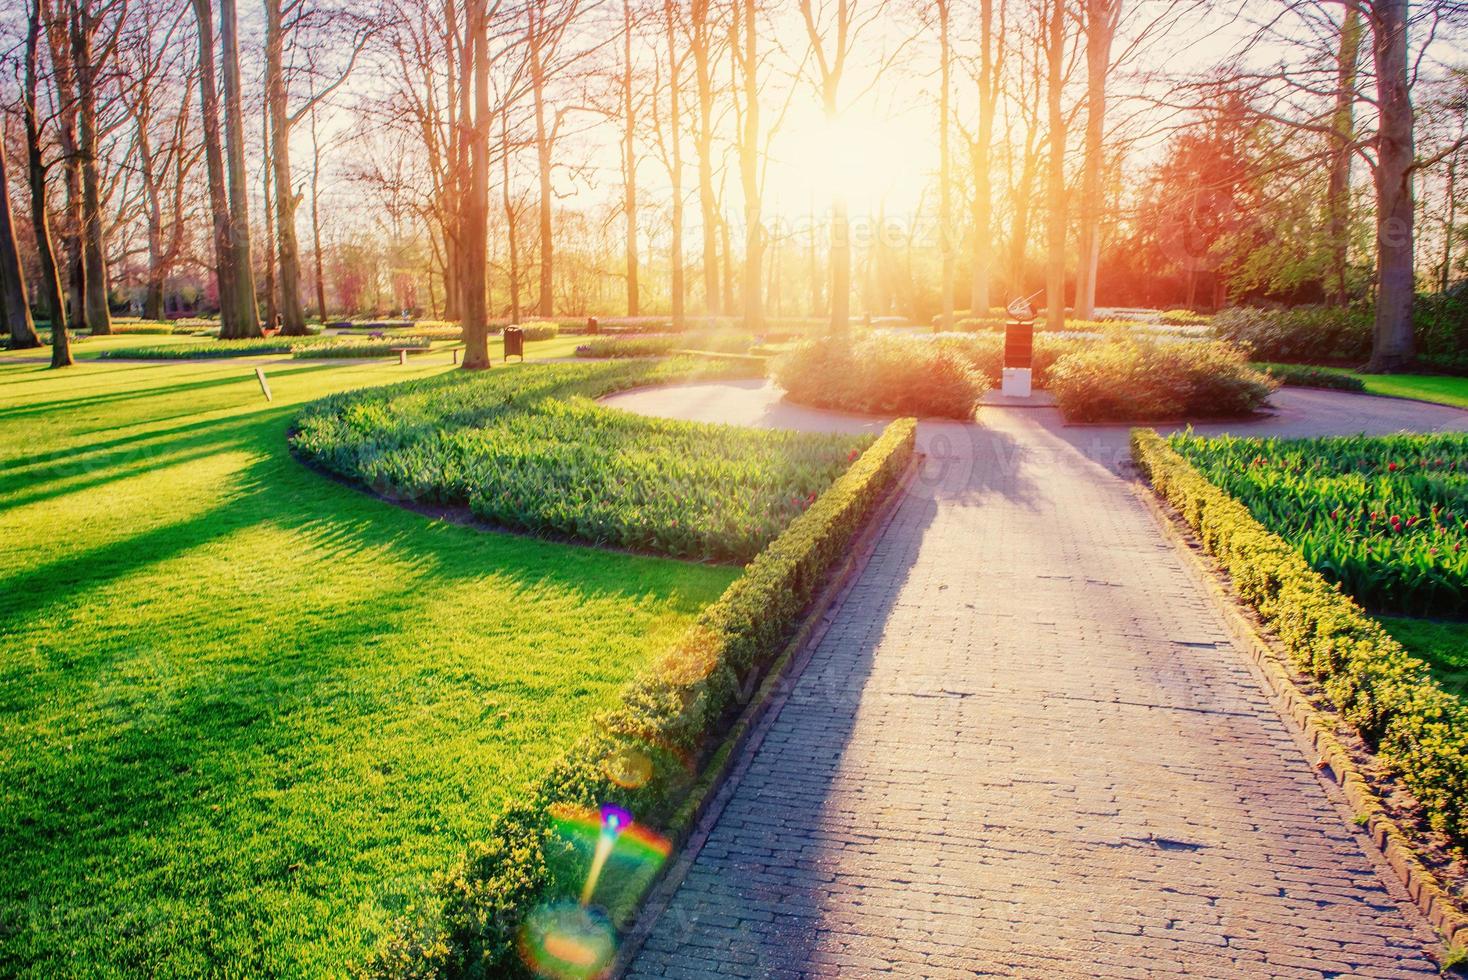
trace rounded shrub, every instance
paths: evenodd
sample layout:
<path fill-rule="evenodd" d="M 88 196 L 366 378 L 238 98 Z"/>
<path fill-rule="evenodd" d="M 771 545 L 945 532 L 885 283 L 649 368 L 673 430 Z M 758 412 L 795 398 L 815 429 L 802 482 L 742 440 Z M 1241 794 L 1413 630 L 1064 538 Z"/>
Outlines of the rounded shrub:
<path fill-rule="evenodd" d="M 870 414 L 927 416 L 971 419 L 982 396 L 990 387 L 989 380 L 951 347 L 925 338 L 907 338 L 881 334 L 854 337 L 826 337 L 802 345 L 776 360 L 775 375 L 792 401 L 813 406 Z"/>

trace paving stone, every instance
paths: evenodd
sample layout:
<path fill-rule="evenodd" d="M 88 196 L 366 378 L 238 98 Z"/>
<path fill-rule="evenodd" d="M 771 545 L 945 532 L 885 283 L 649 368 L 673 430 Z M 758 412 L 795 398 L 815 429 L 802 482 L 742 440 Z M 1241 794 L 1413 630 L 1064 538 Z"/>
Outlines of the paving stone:
<path fill-rule="evenodd" d="M 1437 973 L 1426 951 L 1436 940 L 1332 802 L 1209 601 L 1116 471 L 1115 434 L 1061 429 L 1047 411 L 986 411 L 983 426 L 923 424 L 919 441 L 935 462 L 903 501 L 763 741 L 629 976 L 1421 977 Z"/>

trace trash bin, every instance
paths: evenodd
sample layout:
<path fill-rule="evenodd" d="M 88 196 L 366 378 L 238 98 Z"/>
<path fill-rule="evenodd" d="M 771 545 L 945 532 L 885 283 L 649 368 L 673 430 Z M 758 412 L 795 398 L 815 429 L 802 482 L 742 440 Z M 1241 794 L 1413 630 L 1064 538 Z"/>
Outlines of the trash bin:
<path fill-rule="evenodd" d="M 599 325 L 596 317 L 588 317 L 586 324 L 586 333 L 589 335 L 596 335 L 599 330 Z"/>
<path fill-rule="evenodd" d="M 504 356 L 507 360 L 511 356 L 519 356 L 523 363 L 524 357 L 524 333 L 522 328 L 517 325 L 510 325 L 505 328 L 503 334 Z"/>

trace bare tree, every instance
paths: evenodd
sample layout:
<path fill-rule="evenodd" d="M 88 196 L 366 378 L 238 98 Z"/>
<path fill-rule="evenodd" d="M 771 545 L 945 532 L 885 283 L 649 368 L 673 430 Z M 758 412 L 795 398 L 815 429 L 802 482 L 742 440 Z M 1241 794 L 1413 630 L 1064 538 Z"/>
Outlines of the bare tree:
<path fill-rule="evenodd" d="M 1122 13 L 1123 0 L 1085 0 L 1084 17 L 1087 75 L 1087 111 L 1083 168 L 1079 213 L 1080 225 L 1078 266 L 1074 306 L 1077 319 L 1092 320 L 1095 314 L 1096 281 L 1100 250 L 1100 225 L 1103 208 L 1101 184 L 1108 76 L 1111 70 L 1112 48 Z"/>
<path fill-rule="evenodd" d="M 1357 79 L 1362 32 L 1360 9 L 1349 4 L 1344 10 L 1339 39 L 1334 113 L 1332 117 L 1333 142 L 1326 202 L 1330 246 L 1329 297 L 1334 304 L 1343 307 L 1348 303 L 1348 272 L 1349 266 L 1351 169 L 1355 154 L 1355 108 L 1359 93 Z"/>
<path fill-rule="evenodd" d="M 25 286 L 25 282 L 12 215 L 3 145 L 0 145 L 0 312 L 3 316 L 11 349 L 33 348 L 40 346 L 40 340 L 34 328 Z"/>
<path fill-rule="evenodd" d="M 882 0 L 798 0 L 815 69 L 815 81 L 826 121 L 833 125 L 841 113 L 840 88 L 853 49 L 864 30 L 879 21 L 886 9 Z M 849 330 L 851 282 L 851 250 L 848 205 L 840 188 L 835 187 L 831 199 L 830 263 L 830 329 L 834 334 Z M 946 18 L 947 0 L 938 0 L 945 11 Z"/>
<path fill-rule="evenodd" d="M 745 248 L 744 272 L 742 285 L 744 327 L 755 334 L 764 333 L 762 270 L 764 250 L 764 231 L 762 223 L 762 186 L 760 171 L 762 144 L 760 124 L 760 62 L 758 42 L 757 0 L 737 0 L 734 16 L 731 20 L 731 45 L 736 74 L 742 84 L 742 133 L 739 148 L 739 167 L 744 200 Z"/>
<path fill-rule="evenodd" d="M 1004 0 L 979 0 L 979 49 L 975 71 L 978 91 L 977 122 L 970 148 L 973 174 L 973 209 L 971 249 L 972 277 L 970 304 L 973 315 L 982 317 L 991 305 L 993 251 L 992 234 L 993 197 L 991 172 L 995 120 L 998 100 L 1001 94 L 1004 65 L 1004 40 L 1007 4 Z"/>
<path fill-rule="evenodd" d="M 1056 330 L 1063 328 L 1065 313 L 1065 253 L 1067 218 L 1065 163 L 1067 123 L 1061 106 L 1066 73 L 1066 0 L 1045 0 L 1043 11 L 1046 35 L 1046 82 L 1049 155 L 1047 166 L 1047 220 L 1046 307 L 1048 328 Z"/>
<path fill-rule="evenodd" d="M 371 34 L 370 23 L 337 10 L 329 13 L 326 19 L 335 29 L 317 31 L 300 46 L 306 63 L 303 70 L 313 77 L 325 69 L 333 76 L 321 87 L 312 86 L 310 95 L 294 107 L 290 105 L 288 67 L 285 61 L 286 44 L 313 26 L 303 0 L 265 0 L 266 22 L 266 96 L 270 161 L 275 183 L 275 247 L 279 268 L 279 297 L 283 335 L 305 335 L 307 331 L 300 292 L 301 271 L 296 216 L 303 195 L 295 188 L 290 155 L 290 140 L 298 123 L 348 80 Z M 339 51 L 343 46 L 347 52 L 345 63 L 332 70 L 320 67 L 316 51 Z"/>
<path fill-rule="evenodd" d="M 27 155 L 30 214 L 36 244 L 42 297 L 50 319 L 52 340 L 52 369 L 72 365 L 68 327 L 69 321 L 50 227 L 46 188 L 49 165 L 44 161 L 40 115 L 38 109 L 39 80 L 38 61 L 39 38 L 51 13 L 45 0 L 33 0 L 28 21 L 23 55 L 22 110 Z"/>
<path fill-rule="evenodd" d="M 220 0 L 220 41 L 226 172 L 229 200 L 228 242 L 235 287 L 228 298 L 232 308 L 230 319 L 221 318 L 221 337 L 256 337 L 261 335 L 254 280 L 248 208 L 248 182 L 246 173 L 236 0 Z M 221 304 L 227 300 L 221 293 Z"/>

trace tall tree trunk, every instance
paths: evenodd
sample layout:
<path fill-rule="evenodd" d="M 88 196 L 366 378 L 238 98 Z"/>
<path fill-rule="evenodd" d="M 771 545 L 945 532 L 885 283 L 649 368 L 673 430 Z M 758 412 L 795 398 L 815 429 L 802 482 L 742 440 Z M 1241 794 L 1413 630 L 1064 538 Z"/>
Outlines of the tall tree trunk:
<path fill-rule="evenodd" d="M 511 306 L 511 323 L 519 323 L 522 315 L 522 306 L 520 286 L 520 270 L 516 212 L 512 201 L 510 183 L 510 149 L 509 108 L 508 101 L 501 111 L 501 128 L 502 142 L 500 150 L 502 169 L 501 187 L 502 191 L 502 203 L 507 225 L 507 246 L 509 262 L 509 290 Z"/>
<path fill-rule="evenodd" d="M 1412 313 L 1414 294 L 1414 208 L 1410 179 L 1415 154 L 1413 109 L 1410 95 L 1408 34 L 1409 0 L 1376 0 L 1372 7 L 1373 43 L 1379 117 L 1375 179 L 1377 202 L 1377 259 L 1379 290 L 1376 307 L 1372 354 L 1368 369 L 1374 372 L 1399 371 L 1411 365 L 1415 352 Z"/>
<path fill-rule="evenodd" d="M 621 81 L 622 141 L 622 165 L 624 186 L 626 312 L 629 317 L 639 316 L 637 182 L 635 132 L 636 120 L 633 95 L 632 32 L 632 0 L 623 0 L 623 57 Z"/>
<path fill-rule="evenodd" d="M 1440 281 L 1440 291 L 1446 293 L 1451 283 L 1451 271 L 1452 249 L 1456 219 L 1456 201 L 1455 197 L 1458 160 L 1455 154 L 1448 162 L 1445 191 L 1447 209 L 1444 224 L 1443 247 Z"/>
<path fill-rule="evenodd" d="M 234 254 L 231 242 L 230 218 L 220 126 L 220 104 L 216 85 L 215 46 L 211 0 L 191 0 L 196 15 L 200 69 L 199 75 L 201 118 L 203 127 L 206 170 L 213 223 L 217 289 L 220 307 L 220 336 L 224 338 L 241 336 L 243 328 L 236 317 L 240 306 L 234 297 L 238 287 L 234 271 Z"/>
<path fill-rule="evenodd" d="M 1065 0 L 1049 0 L 1050 14 L 1047 30 L 1047 94 L 1049 149 L 1047 193 L 1048 200 L 1046 298 L 1047 326 L 1053 330 L 1062 329 L 1064 324 L 1065 285 L 1066 192 L 1064 171 L 1066 134 L 1061 99 L 1064 80 L 1065 32 Z"/>
<path fill-rule="evenodd" d="M 745 225 L 745 252 L 743 292 L 744 329 L 757 335 L 764 332 L 762 265 L 764 247 L 759 172 L 760 128 L 758 72 L 759 62 L 756 16 L 758 5 L 756 0 L 743 0 L 743 51 L 742 60 L 744 105 L 743 136 L 740 147 L 740 168 L 744 199 Z"/>
<path fill-rule="evenodd" d="M 318 319 L 324 324 L 327 318 L 324 277 L 324 268 L 319 207 L 319 181 L 321 165 L 321 154 L 315 107 L 313 104 L 310 112 L 312 147 L 311 201 L 311 210 L 316 297 Z M 449 319 L 445 310 L 445 319 Z"/>
<path fill-rule="evenodd" d="M 1362 28 L 1360 10 L 1348 4 L 1344 11 L 1339 43 L 1335 104 L 1332 125 L 1334 143 L 1327 189 L 1327 216 L 1330 241 L 1329 299 L 1332 305 L 1343 307 L 1349 303 L 1348 285 L 1351 193 L 1350 184 L 1355 134 L 1354 113 L 1357 96 L 1357 79 Z"/>
<path fill-rule="evenodd" d="M 472 73 L 474 98 L 473 128 L 467 133 L 470 140 L 471 168 L 463 227 L 464 285 L 464 304 L 463 333 L 465 348 L 463 367 L 467 370 L 482 370 L 491 366 L 488 348 L 489 329 L 486 306 L 488 187 L 488 132 L 490 123 L 489 68 L 486 0 L 470 0 L 468 19 L 472 56 L 466 60 L 463 85 L 468 85 Z"/>
<path fill-rule="evenodd" d="M 665 0 L 664 4 L 670 73 L 670 88 L 669 121 L 671 212 L 670 279 L 672 325 L 674 330 L 681 331 L 685 328 L 685 275 L 683 251 L 684 216 L 680 97 L 682 80 L 681 63 L 677 34 L 677 7 L 672 0 Z"/>
<path fill-rule="evenodd" d="M 261 336 L 254 280 L 248 210 L 248 184 L 245 163 L 241 81 L 239 63 L 238 24 L 235 0 L 220 0 L 220 29 L 223 113 L 225 124 L 226 171 L 229 196 L 229 243 L 235 287 L 230 298 L 234 306 L 232 338 Z"/>
<path fill-rule="evenodd" d="M 994 19 L 994 0 L 980 0 L 980 37 L 978 93 L 978 120 L 972 154 L 974 189 L 973 209 L 972 276 L 970 295 L 971 316 L 984 316 L 991 305 L 992 225 L 992 182 L 990 172 L 994 118 L 997 104 L 999 67 L 1002 63 L 1002 50 L 996 42 Z M 997 37 L 1002 44 L 1002 22 Z"/>
<path fill-rule="evenodd" d="M 105 244 L 105 225 L 103 220 L 98 156 L 99 150 L 96 80 L 98 67 L 94 62 L 93 39 L 96 31 L 89 0 L 80 0 L 75 9 L 71 30 L 73 65 L 76 80 L 78 133 L 77 148 L 80 155 L 81 199 L 81 234 L 84 283 L 83 298 L 87 328 L 94 336 L 111 334 L 111 326 Z"/>
<path fill-rule="evenodd" d="M 277 325 L 279 314 L 276 283 L 277 255 L 273 210 L 272 163 L 273 151 L 271 135 L 271 117 L 268 101 L 261 114 L 262 128 L 261 172 L 262 184 L 262 208 L 264 219 L 264 254 L 263 258 L 265 325 L 272 328 Z M 270 84 L 267 80 L 267 91 Z"/>
<path fill-rule="evenodd" d="M 716 315 L 724 311 L 720 290 L 719 257 L 717 239 L 719 220 L 718 205 L 713 176 L 713 91 L 710 62 L 710 27 L 708 21 L 710 0 L 692 0 L 690 15 L 692 23 L 691 44 L 694 59 L 699 108 L 696 147 L 698 170 L 705 314 Z"/>
<path fill-rule="evenodd" d="M 545 67 L 541 48 L 543 24 L 538 23 L 533 8 L 530 12 L 530 27 L 529 46 L 539 184 L 539 243 L 540 257 L 538 311 L 540 315 L 549 318 L 554 315 L 554 253 L 552 219 L 553 198 L 552 175 L 552 137 L 546 122 L 545 87 Z"/>
<path fill-rule="evenodd" d="M 939 241 L 942 265 L 941 297 L 942 307 L 941 329 L 948 329 L 955 321 L 955 250 L 951 196 L 952 188 L 950 136 L 951 64 L 949 22 L 949 3 L 945 0 L 938 0 L 940 59 L 939 140 L 940 153 L 939 200 Z"/>
<path fill-rule="evenodd" d="M 139 108 L 136 145 L 139 156 L 144 207 L 148 216 L 147 239 L 148 268 L 146 278 L 143 311 L 144 319 L 159 320 L 164 318 L 164 282 L 167 270 L 164 255 L 162 193 L 154 168 L 155 161 L 147 122 L 151 114 L 146 108 Z M 145 100 L 150 96 L 140 92 L 140 98 Z"/>
<path fill-rule="evenodd" d="M 34 326 L 26 293 L 26 285 L 14 228 L 3 147 L 0 147 L 0 313 L 4 319 L 9 338 L 9 344 L 12 349 L 32 348 L 40 346 L 40 341 Z"/>
<path fill-rule="evenodd" d="M 307 332 L 300 294 L 300 260 L 295 218 L 300 196 L 294 191 L 289 148 L 293 125 L 288 106 L 282 62 L 284 45 L 281 0 L 266 0 L 267 22 L 267 106 L 275 185 L 276 258 L 279 269 L 279 303 L 283 335 L 304 336 Z"/>
<path fill-rule="evenodd" d="M 24 49 L 23 102 L 23 121 L 26 141 L 30 210 L 33 231 L 36 241 L 42 299 L 49 315 L 52 335 L 52 368 L 72 365 L 67 315 L 50 227 L 46 195 L 47 167 L 43 159 L 43 150 L 37 106 L 38 86 L 37 66 L 39 39 L 43 21 L 48 13 L 41 0 L 33 0 Z"/>
<path fill-rule="evenodd" d="M 1101 235 L 1103 142 L 1106 105 L 1106 88 L 1110 67 L 1111 50 L 1123 0 L 1087 0 L 1086 17 L 1087 109 L 1080 216 L 1079 253 L 1075 301 L 1075 317 L 1084 320 L 1094 319 Z"/>
<path fill-rule="evenodd" d="M 83 222 L 81 159 L 78 131 L 78 99 L 69 32 L 64 19 L 48 17 L 47 21 L 57 105 L 57 138 L 61 151 L 65 194 L 61 230 L 65 259 L 65 283 L 69 325 L 76 330 L 87 330 L 87 315 L 83 245 Z"/>

